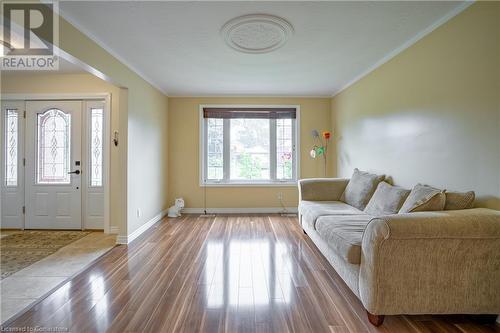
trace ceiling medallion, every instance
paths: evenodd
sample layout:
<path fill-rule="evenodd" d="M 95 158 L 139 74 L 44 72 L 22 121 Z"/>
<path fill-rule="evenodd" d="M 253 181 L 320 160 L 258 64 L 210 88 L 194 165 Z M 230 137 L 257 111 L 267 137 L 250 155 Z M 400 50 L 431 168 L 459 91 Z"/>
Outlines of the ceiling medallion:
<path fill-rule="evenodd" d="M 293 33 L 293 28 L 291 24 L 282 18 L 276 16 L 265 14 L 253 14 L 237 17 L 227 22 L 221 29 L 221 34 L 227 44 L 232 48 L 238 51 L 246 53 L 267 53 L 282 47 Z"/>

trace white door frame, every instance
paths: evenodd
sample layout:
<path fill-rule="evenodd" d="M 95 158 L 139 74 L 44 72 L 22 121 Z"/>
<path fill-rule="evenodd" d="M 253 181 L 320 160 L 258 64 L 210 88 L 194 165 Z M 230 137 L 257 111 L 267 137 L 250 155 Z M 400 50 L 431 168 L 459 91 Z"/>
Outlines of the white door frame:
<path fill-rule="evenodd" d="M 84 102 L 88 100 L 105 100 L 104 113 L 104 146 L 105 152 L 103 160 L 104 164 L 103 174 L 104 198 L 104 233 L 110 233 L 110 179 L 111 131 L 111 93 L 69 94 L 65 93 L 57 94 L 41 94 L 17 93 L 15 94 L 1 94 L 1 100 L 22 101 L 33 101 L 56 100 L 80 100 Z M 85 209 L 87 208 L 82 205 L 82 216 Z M 82 219 L 82 228 L 86 228 L 83 224 L 84 219 Z M 25 226 L 25 220 L 23 223 L 23 230 Z"/>

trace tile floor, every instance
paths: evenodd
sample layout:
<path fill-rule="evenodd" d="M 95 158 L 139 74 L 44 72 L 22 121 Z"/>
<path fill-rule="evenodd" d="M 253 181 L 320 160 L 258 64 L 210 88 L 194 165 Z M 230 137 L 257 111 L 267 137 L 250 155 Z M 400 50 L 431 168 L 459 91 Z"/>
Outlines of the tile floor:
<path fill-rule="evenodd" d="M 24 309 L 31 304 L 35 302 L 63 282 L 81 271 L 93 261 L 111 249 L 116 243 L 116 235 L 104 234 L 101 232 L 94 232 L 62 248 L 53 254 L 31 265 L 0 281 L 0 324 L 4 322 Z M 6 234 L 2 231 L 2 237 Z"/>

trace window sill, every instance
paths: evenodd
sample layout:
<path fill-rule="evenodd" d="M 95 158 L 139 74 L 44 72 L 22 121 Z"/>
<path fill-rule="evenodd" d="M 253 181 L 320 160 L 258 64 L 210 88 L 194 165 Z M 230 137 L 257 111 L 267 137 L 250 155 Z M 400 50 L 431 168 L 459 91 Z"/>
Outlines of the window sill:
<path fill-rule="evenodd" d="M 217 182 L 200 183 L 200 187 L 297 187 L 297 181 L 288 181 L 286 182 L 225 182 L 215 183 Z"/>

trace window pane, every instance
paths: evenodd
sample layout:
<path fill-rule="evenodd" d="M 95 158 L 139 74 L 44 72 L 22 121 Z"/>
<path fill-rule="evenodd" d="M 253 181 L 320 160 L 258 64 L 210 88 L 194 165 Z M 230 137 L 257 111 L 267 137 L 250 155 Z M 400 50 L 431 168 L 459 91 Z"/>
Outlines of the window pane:
<path fill-rule="evenodd" d="M 5 152 L 5 182 L 6 186 L 11 187 L 16 187 L 18 183 L 18 115 L 17 110 L 13 109 L 6 109 L 5 126 L 6 139 Z"/>
<path fill-rule="evenodd" d="M 276 137 L 277 141 L 276 150 L 276 156 L 277 174 L 276 172 L 277 179 L 293 179 L 293 151 L 292 128 L 292 119 L 277 119 L 276 122 L 277 129 L 276 130 Z"/>
<path fill-rule="evenodd" d="M 269 138 L 270 134 L 269 119 L 231 119 L 230 122 L 230 178 L 233 180 L 266 180 L 270 179 L 270 149 Z"/>
<path fill-rule="evenodd" d="M 91 169 L 90 178 L 90 186 L 94 187 L 98 187 L 102 186 L 102 172 L 103 166 L 102 162 L 103 148 L 103 108 L 91 108 L 91 129 L 90 165 Z"/>
<path fill-rule="evenodd" d="M 70 175 L 68 174 L 70 166 L 70 129 L 71 131 L 70 120 L 71 116 L 58 109 L 50 109 L 43 113 L 37 115 L 37 129 L 38 133 L 37 150 L 37 184 L 70 184 Z"/>
<path fill-rule="evenodd" d="M 223 179 L 223 119 L 218 119 L 208 118 L 207 123 L 207 179 Z"/>

